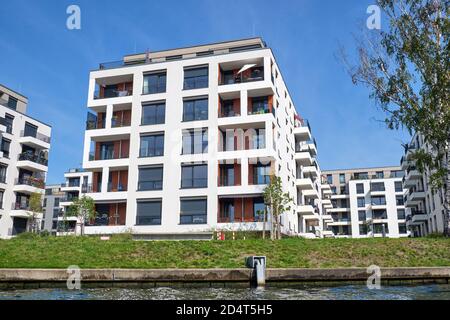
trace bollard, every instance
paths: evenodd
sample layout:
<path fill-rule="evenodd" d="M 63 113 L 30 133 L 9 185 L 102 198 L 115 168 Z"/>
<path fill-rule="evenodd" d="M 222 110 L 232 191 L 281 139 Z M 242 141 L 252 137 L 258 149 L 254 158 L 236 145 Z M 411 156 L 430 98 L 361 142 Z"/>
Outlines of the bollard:
<path fill-rule="evenodd" d="M 266 256 L 251 256 L 246 258 L 246 266 L 255 270 L 256 278 L 256 283 L 257 287 L 264 287 L 265 285 Z"/>

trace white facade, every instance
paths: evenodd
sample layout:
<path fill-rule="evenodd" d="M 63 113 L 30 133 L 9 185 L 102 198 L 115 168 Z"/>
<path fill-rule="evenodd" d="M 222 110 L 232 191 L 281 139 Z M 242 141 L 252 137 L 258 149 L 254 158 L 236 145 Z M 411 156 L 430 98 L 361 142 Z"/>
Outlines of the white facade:
<path fill-rule="evenodd" d="M 336 237 L 364 238 L 369 237 L 388 237 L 392 238 L 407 237 L 409 233 L 406 227 L 406 208 L 404 204 L 404 194 L 407 190 L 403 189 L 402 180 L 403 172 L 400 167 L 383 167 L 379 168 L 369 168 L 323 171 L 332 187 L 332 200 L 334 207 L 328 211 L 333 221 L 328 224 Z"/>
<path fill-rule="evenodd" d="M 0 85 L 0 114 L 1 122 L 0 129 L 1 133 L 0 168 L 0 195 L 2 202 L 0 213 L 0 238 L 9 238 L 19 233 L 26 231 L 28 227 L 30 213 L 28 199 L 32 193 L 44 193 L 50 143 L 51 127 L 26 115 L 27 98 L 5 87 Z M 41 225 L 42 213 L 38 217 L 38 224 Z"/>
<path fill-rule="evenodd" d="M 100 70 L 90 72 L 88 107 L 95 114 L 88 120 L 83 157 L 83 169 L 93 174 L 87 195 L 93 198 L 98 206 L 99 220 L 85 229 L 88 234 L 107 234 L 132 231 L 136 235 L 183 237 L 187 235 L 209 236 L 215 230 L 263 230 L 259 211 L 264 205 L 260 201 L 269 174 L 274 173 L 282 179 L 283 187 L 294 200 L 291 210 L 282 216 L 282 233 L 292 235 L 324 236 L 322 217 L 325 213 L 322 201 L 323 192 L 319 168 L 315 159 L 317 150 L 307 123 L 298 116 L 271 50 L 260 38 L 250 39 L 124 57 L 122 66 L 108 69 L 109 65 L 101 65 Z M 162 121 L 157 121 L 142 110 L 149 104 L 157 105 L 145 110 L 165 110 Z M 187 129 L 201 132 L 202 128 L 207 129 L 203 136 L 194 134 L 194 143 L 187 138 Z M 207 98 L 207 111 L 198 106 L 198 114 L 188 111 L 203 103 Z M 191 148 L 194 154 L 184 151 Z"/>
<path fill-rule="evenodd" d="M 405 149 L 405 153 L 401 160 L 401 167 L 405 170 L 404 187 L 407 191 L 405 198 L 405 202 L 407 209 L 407 226 L 411 231 L 412 235 L 416 237 L 425 236 L 432 233 L 444 233 L 444 219 L 445 215 L 444 204 L 444 190 L 433 190 L 429 184 L 430 172 L 427 168 L 426 172 L 420 173 L 411 155 L 417 150 L 422 149 L 431 152 L 430 147 L 424 142 L 423 137 L 419 134 L 415 134 L 410 143 Z"/>

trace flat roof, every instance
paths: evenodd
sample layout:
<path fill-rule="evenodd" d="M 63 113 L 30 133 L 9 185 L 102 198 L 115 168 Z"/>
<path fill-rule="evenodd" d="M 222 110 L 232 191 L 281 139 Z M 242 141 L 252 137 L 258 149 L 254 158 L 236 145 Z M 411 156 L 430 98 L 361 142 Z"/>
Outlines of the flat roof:
<path fill-rule="evenodd" d="M 361 171 L 363 172 L 368 171 L 383 170 L 387 169 L 396 170 L 401 170 L 401 166 L 395 165 L 393 166 L 388 166 L 372 167 L 354 168 L 340 169 L 326 170 L 322 170 L 322 173 L 328 173 L 347 172 L 357 172 Z"/>
<path fill-rule="evenodd" d="M 28 104 L 28 98 L 22 94 L 0 83 L 0 91 L 1 91 L 20 100 L 25 103 Z"/>

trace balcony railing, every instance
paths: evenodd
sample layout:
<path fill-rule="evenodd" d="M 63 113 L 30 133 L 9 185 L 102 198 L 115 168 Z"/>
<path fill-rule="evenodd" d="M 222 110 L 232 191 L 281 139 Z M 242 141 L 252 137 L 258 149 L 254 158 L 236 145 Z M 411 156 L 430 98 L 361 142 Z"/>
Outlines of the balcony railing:
<path fill-rule="evenodd" d="M 131 120 L 129 119 L 122 119 L 114 118 L 114 116 L 111 120 L 111 127 L 114 128 L 119 127 L 123 127 L 130 126 L 131 124 Z"/>
<path fill-rule="evenodd" d="M 262 67 L 254 67 L 249 69 L 250 72 L 242 72 L 233 76 L 228 76 L 227 77 L 226 72 L 222 72 L 220 85 L 224 85 L 242 83 L 258 81 L 263 81 L 264 79 L 264 67 L 260 66 Z"/>
<path fill-rule="evenodd" d="M 30 211 L 30 207 L 29 204 L 25 203 L 13 203 L 12 208 L 12 210 L 23 210 Z"/>
<path fill-rule="evenodd" d="M 97 186 L 96 186 L 92 184 L 86 184 L 82 185 L 81 189 L 81 193 L 96 193 L 101 192 L 102 183 L 98 183 Z"/>
<path fill-rule="evenodd" d="M 18 160 L 21 161 L 30 161 L 44 166 L 48 166 L 48 160 L 45 158 L 37 154 L 34 154 L 26 152 L 24 153 L 19 154 Z"/>
<path fill-rule="evenodd" d="M 27 185 L 35 187 L 40 189 L 44 189 L 45 187 L 45 183 L 43 179 L 42 178 L 34 177 L 22 177 L 15 180 L 15 182 L 16 185 Z"/>
<path fill-rule="evenodd" d="M 110 182 L 109 181 L 107 191 L 110 192 L 116 192 L 127 191 L 127 186 L 120 183 L 119 184 Z"/>
<path fill-rule="evenodd" d="M 134 91 L 125 89 L 126 90 L 109 90 L 107 94 L 103 93 L 103 94 L 98 90 L 97 89 L 94 93 L 94 99 L 103 99 L 110 98 L 123 97 L 130 96 L 134 93 L 132 92 Z"/>
<path fill-rule="evenodd" d="M 38 132 L 34 133 L 26 133 L 23 129 L 20 134 L 21 137 L 33 137 L 44 142 L 49 143 L 50 143 L 50 137 L 47 136 Z"/>

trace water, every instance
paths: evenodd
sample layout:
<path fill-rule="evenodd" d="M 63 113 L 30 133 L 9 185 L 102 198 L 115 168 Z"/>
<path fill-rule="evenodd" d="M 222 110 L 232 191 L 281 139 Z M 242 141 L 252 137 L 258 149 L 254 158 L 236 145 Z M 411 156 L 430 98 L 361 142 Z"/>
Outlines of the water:
<path fill-rule="evenodd" d="M 399 286 L 382 286 L 380 290 L 369 290 L 365 285 L 352 285 L 329 287 L 300 286 L 286 288 L 270 287 L 263 289 L 237 288 L 168 288 L 164 287 L 143 289 L 107 288 L 99 289 L 83 289 L 74 291 L 65 289 L 38 289 L 22 290 L 0 291 L 0 300 L 150 300 L 154 299 L 163 300 L 193 299 L 206 300 L 263 300 L 267 299 L 278 300 L 402 300 L 450 300 L 450 284 L 441 285 L 437 284 L 429 285 Z"/>

